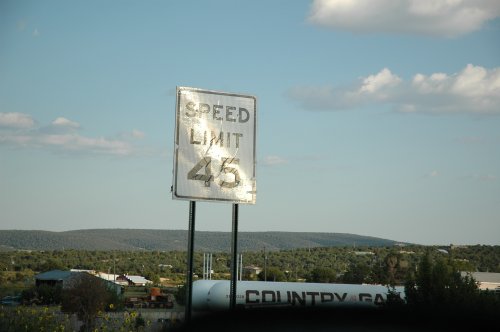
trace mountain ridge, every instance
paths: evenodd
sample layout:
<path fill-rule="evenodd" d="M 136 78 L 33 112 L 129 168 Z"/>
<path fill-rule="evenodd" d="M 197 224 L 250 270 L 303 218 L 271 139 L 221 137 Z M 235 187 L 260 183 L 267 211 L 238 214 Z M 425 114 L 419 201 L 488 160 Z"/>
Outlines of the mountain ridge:
<path fill-rule="evenodd" d="M 0 247 L 4 250 L 57 250 L 68 249 L 91 250 L 138 250 L 185 251 L 187 247 L 188 230 L 137 229 L 115 228 L 113 229 L 83 229 L 58 232 L 38 230 L 0 230 Z M 373 247 L 392 246 L 400 242 L 381 238 L 345 233 L 295 232 L 272 231 L 270 232 L 238 232 L 238 250 L 243 251 L 272 250 L 282 250 L 300 248 L 352 246 L 369 246 Z M 195 231 L 195 250 L 202 251 L 230 251 L 231 232 Z"/>

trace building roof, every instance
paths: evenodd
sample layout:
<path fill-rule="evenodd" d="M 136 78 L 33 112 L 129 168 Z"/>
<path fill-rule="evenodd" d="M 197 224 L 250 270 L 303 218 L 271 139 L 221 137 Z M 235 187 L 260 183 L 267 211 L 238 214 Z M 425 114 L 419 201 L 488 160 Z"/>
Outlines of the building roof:
<path fill-rule="evenodd" d="M 98 272 L 97 275 L 99 277 L 105 280 L 110 281 L 116 281 L 118 279 L 119 275 L 117 274 L 110 274 L 102 272 Z"/>
<path fill-rule="evenodd" d="M 96 271 L 95 270 L 79 269 L 70 269 L 71 272 L 84 272 L 94 275 L 96 274 Z"/>
<path fill-rule="evenodd" d="M 65 280 L 79 272 L 64 271 L 60 270 L 52 270 L 50 271 L 45 272 L 35 275 L 35 279 L 40 280 Z"/>
<path fill-rule="evenodd" d="M 368 251 L 354 251 L 354 254 L 357 255 L 374 255 L 374 252 Z"/>
<path fill-rule="evenodd" d="M 470 273 L 474 279 L 478 282 L 485 283 L 496 283 L 500 284 L 500 273 L 484 272 L 461 272 L 462 276 L 466 276 Z"/>
<path fill-rule="evenodd" d="M 130 280 L 132 283 L 137 284 L 143 284 L 152 283 L 152 281 L 148 280 L 145 278 L 141 276 L 129 275 L 124 275 L 126 279 Z"/>
<path fill-rule="evenodd" d="M 246 269 L 261 269 L 261 267 L 254 265 L 248 265 L 243 267 Z"/>

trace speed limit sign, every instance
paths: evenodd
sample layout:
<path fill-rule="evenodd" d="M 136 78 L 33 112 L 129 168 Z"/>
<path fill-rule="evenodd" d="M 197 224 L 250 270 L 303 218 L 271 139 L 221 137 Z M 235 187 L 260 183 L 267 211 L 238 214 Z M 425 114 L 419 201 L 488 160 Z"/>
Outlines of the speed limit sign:
<path fill-rule="evenodd" d="M 173 199 L 195 200 L 255 204 L 256 194 L 256 97 L 254 96 L 184 87 L 177 87 L 176 102 L 176 118 L 174 160 Z"/>

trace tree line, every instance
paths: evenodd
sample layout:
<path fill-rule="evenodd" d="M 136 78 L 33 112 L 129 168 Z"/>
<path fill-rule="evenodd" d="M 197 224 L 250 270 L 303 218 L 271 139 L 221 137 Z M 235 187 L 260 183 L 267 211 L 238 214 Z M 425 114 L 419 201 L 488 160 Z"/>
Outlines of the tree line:
<path fill-rule="evenodd" d="M 427 253 L 433 258 L 441 257 L 452 261 L 458 270 L 463 271 L 500 272 L 500 246 L 490 246 L 477 245 L 460 247 L 414 246 L 368 247 L 333 247 L 305 248 L 275 251 L 266 250 L 242 252 L 244 266 L 258 266 L 265 274 L 255 275 L 245 272 L 244 279 L 250 280 L 265 279 L 269 281 L 301 281 L 359 283 L 404 284 L 417 269 L 418 261 Z M 116 274 L 142 275 L 155 283 L 160 283 L 160 278 L 164 278 L 175 284 L 182 283 L 185 277 L 187 256 L 185 251 L 94 251 L 72 250 L 32 251 L 0 251 L 0 284 L 4 285 L 8 284 L 21 287 L 32 282 L 35 274 L 55 269 L 65 270 L 74 269 L 84 269 Z M 230 255 L 225 252 L 212 253 L 212 279 L 228 279 L 230 270 Z M 203 252 L 197 251 L 194 255 L 194 273 L 201 277 L 203 273 Z"/>

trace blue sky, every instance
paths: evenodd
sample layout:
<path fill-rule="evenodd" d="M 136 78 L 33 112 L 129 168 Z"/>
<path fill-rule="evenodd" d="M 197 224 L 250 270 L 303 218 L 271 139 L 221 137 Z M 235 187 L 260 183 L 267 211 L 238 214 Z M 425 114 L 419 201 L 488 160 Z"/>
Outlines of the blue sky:
<path fill-rule="evenodd" d="M 500 3 L 496 1 L 380 0 L 294 1 L 0 1 L 0 229 L 36 229 L 57 231 L 93 228 L 188 229 L 188 201 L 172 200 L 170 189 L 172 182 L 176 85 L 253 95 L 257 97 L 257 203 L 240 207 L 239 231 L 298 231 L 351 233 L 422 244 L 500 244 Z M 198 203 L 196 230 L 231 231 L 231 203 Z"/>

